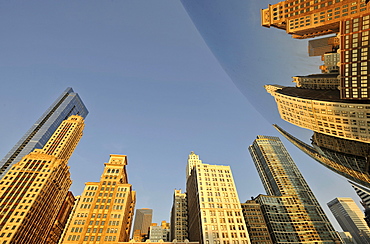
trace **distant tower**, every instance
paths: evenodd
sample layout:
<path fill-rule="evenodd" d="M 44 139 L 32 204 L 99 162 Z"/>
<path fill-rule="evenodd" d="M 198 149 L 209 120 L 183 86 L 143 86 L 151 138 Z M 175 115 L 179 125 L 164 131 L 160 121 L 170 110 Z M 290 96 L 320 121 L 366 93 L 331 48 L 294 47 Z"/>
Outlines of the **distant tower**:
<path fill-rule="evenodd" d="M 149 228 L 152 222 L 153 209 L 144 208 L 142 209 L 137 209 L 136 211 L 134 225 L 133 230 L 133 234 L 135 234 L 135 230 L 137 234 L 138 233 L 137 230 L 140 230 L 140 236 L 145 239 L 146 239 L 150 236 L 148 236 Z"/>
<path fill-rule="evenodd" d="M 0 190 L 0 237 L 3 244 L 7 243 L 57 243 L 50 240 L 58 239 L 53 231 L 57 230 L 54 225 L 58 219 L 64 219 L 57 215 L 68 197 L 67 194 L 71 183 L 68 161 L 79 141 L 81 137 L 84 126 L 84 119 L 80 116 L 74 115 L 64 120 L 42 149 L 36 149 L 24 157 L 9 170 L 4 176 L 1 183 L 2 187 Z"/>
<path fill-rule="evenodd" d="M 199 160 L 199 156 L 191 152 L 188 159 L 187 171 L 188 175 L 186 188 L 188 200 L 188 219 L 189 241 L 198 241 L 202 244 L 215 243 L 234 243 L 245 244 L 250 243 L 239 199 L 237 193 L 232 174 L 229 166 L 204 164 Z"/>
<path fill-rule="evenodd" d="M 260 205 L 272 238 L 273 243 L 284 243 L 288 242 L 299 243 L 311 242 L 340 243 L 339 237 L 336 233 L 300 172 L 284 146 L 278 137 L 266 136 L 257 136 L 257 138 L 249 148 L 250 153 L 254 162 L 265 189 L 268 195 L 260 195 L 255 199 Z"/>
<path fill-rule="evenodd" d="M 23 157 L 31 152 L 35 149 L 39 149 L 43 147 L 60 124 L 71 115 L 79 115 L 84 118 L 88 115 L 88 111 L 77 93 L 74 92 L 72 88 L 67 88 L 36 122 L 17 143 L 0 162 L 0 178 L 5 175 L 6 171 L 10 169 L 12 165 L 20 161 Z"/>
<path fill-rule="evenodd" d="M 184 240 L 188 238 L 187 217 L 188 219 L 187 206 L 187 198 L 185 193 L 181 193 L 181 190 L 175 190 L 174 192 L 172 209 L 171 212 L 171 222 L 170 224 L 171 228 L 170 241 L 173 241 L 175 239 L 178 241 L 186 241 Z"/>
<path fill-rule="evenodd" d="M 105 167 L 103 173 L 99 182 L 86 182 L 84 191 L 81 196 L 73 214 L 70 219 L 69 225 L 63 237 L 62 244 L 72 244 L 93 243 L 98 242 L 100 243 L 125 242 L 129 241 L 129 235 L 131 228 L 133 214 L 133 210 L 135 206 L 136 195 L 128 181 L 126 169 L 127 159 L 126 155 L 117 155 L 111 154 L 108 163 L 105 163 Z"/>
<path fill-rule="evenodd" d="M 363 218 L 363 214 L 356 204 L 352 198 L 336 198 L 327 204 L 333 214 L 337 220 L 343 230 L 350 232 L 354 240 L 358 243 L 370 243 L 370 230 Z"/>

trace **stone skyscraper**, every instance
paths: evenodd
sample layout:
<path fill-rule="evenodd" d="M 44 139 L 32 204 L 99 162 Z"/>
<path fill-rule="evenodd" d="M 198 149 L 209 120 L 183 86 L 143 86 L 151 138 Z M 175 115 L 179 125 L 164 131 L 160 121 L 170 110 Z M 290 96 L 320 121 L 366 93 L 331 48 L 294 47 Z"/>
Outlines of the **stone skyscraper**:
<path fill-rule="evenodd" d="M 46 143 L 60 124 L 71 115 L 81 115 L 84 119 L 87 115 L 88 111 L 77 93 L 74 92 L 72 88 L 67 88 L 49 108 L 45 112 L 25 134 L 17 143 L 0 162 L 0 179 L 12 165 L 20 161 L 23 157 L 31 152 L 35 149 L 39 149 L 45 146 Z"/>
<path fill-rule="evenodd" d="M 110 155 L 109 163 L 105 163 L 104 171 L 99 182 L 86 182 L 84 190 L 78 202 L 74 212 L 70 219 L 68 227 L 65 232 L 61 244 L 99 243 L 128 242 L 131 228 L 132 220 L 136 197 L 135 191 L 132 191 L 132 187 L 128 182 L 127 171 L 126 173 L 127 157 L 124 155 Z"/>
<path fill-rule="evenodd" d="M 234 182 L 230 166 L 204 164 L 199 160 L 199 156 L 192 151 L 188 157 L 187 174 L 187 182 L 186 186 L 188 201 L 188 236 L 190 241 L 198 241 L 202 244 L 214 244 L 233 243 L 246 244 L 250 243 L 245 221 L 243 217 L 242 210 Z"/>
<path fill-rule="evenodd" d="M 336 198 L 327 204 L 333 214 L 337 220 L 343 230 L 351 233 L 352 237 L 355 239 L 356 243 L 370 243 L 370 230 L 366 223 L 364 219 L 364 215 L 353 200 L 352 198 Z"/>
<path fill-rule="evenodd" d="M 261 206 L 273 243 L 304 243 L 308 242 L 331 243 L 340 243 L 340 240 L 312 192 L 292 159 L 282 143 L 278 137 L 266 136 L 257 136 L 257 138 L 249 148 L 250 153 L 254 162 L 267 194 L 268 195 L 260 195 L 255 199 Z"/>
<path fill-rule="evenodd" d="M 25 156 L 18 162 L 14 164 L 11 168 L 4 176 L 1 182 L 0 197 L 0 237 L 2 244 L 21 243 L 56 243 L 48 240 L 54 239 L 52 230 L 56 228 L 54 225 L 58 217 L 59 211 L 67 198 L 68 191 L 72 182 L 70 176 L 68 161 L 79 141 L 82 135 L 84 125 L 84 121 L 82 117 L 77 115 L 72 115 L 68 119 L 63 121 L 42 149 L 37 149 Z"/>

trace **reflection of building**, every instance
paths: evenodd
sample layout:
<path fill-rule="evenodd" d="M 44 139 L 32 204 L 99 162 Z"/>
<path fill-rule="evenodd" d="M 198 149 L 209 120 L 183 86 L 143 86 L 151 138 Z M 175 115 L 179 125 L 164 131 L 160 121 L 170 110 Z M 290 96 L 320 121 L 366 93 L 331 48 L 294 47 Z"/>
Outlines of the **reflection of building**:
<path fill-rule="evenodd" d="M 334 33 L 338 33 L 340 28 L 340 22 L 344 19 L 348 19 L 370 11 L 370 7 L 366 5 L 365 0 L 353 0 L 331 1 L 321 1 L 303 0 L 299 1 L 291 0 L 286 0 L 273 5 L 269 5 L 267 9 L 261 10 L 261 18 L 262 26 L 269 27 L 271 26 L 277 28 L 285 30 L 288 34 L 292 34 L 294 38 L 307 38 Z"/>
<path fill-rule="evenodd" d="M 251 244 L 271 244 L 273 243 L 270 236 L 261 208 L 260 204 L 259 204 L 254 200 L 249 200 L 244 203 L 241 203 L 248 233 L 250 238 Z"/>
<path fill-rule="evenodd" d="M 369 88 L 370 84 L 369 72 L 370 68 L 369 62 L 370 56 L 369 34 L 370 30 L 370 4 L 368 4 L 368 10 L 366 15 L 359 15 L 354 18 L 350 18 L 341 22 L 340 29 L 340 57 L 341 63 L 340 67 L 341 81 L 341 98 L 346 99 L 369 100 L 370 96 Z"/>
<path fill-rule="evenodd" d="M 308 44 L 308 52 L 309 56 L 321 56 L 325 54 L 326 53 L 330 53 L 340 44 L 334 41 L 337 38 L 333 37 L 325 37 L 327 38 L 314 39 L 309 41 Z"/>
<path fill-rule="evenodd" d="M 152 222 L 153 209 L 144 208 L 142 209 L 137 209 L 136 211 L 134 224 L 133 231 L 133 236 L 137 235 L 136 236 L 136 238 L 132 237 L 135 239 L 139 239 L 143 240 L 148 239 L 149 228 Z M 140 230 L 140 232 L 136 231 L 139 230 Z"/>
<path fill-rule="evenodd" d="M 281 118 L 291 123 L 300 127 L 324 134 L 336 137 L 363 142 L 370 142 L 370 117 L 370 105 L 369 101 L 361 103 L 354 101 L 339 99 L 339 90 L 324 90 L 302 89 L 295 87 L 284 87 L 271 85 L 267 85 L 266 88 L 271 94 L 275 98 Z"/>
<path fill-rule="evenodd" d="M 309 156 L 317 161 L 324 166 L 337 173 L 345 177 L 350 180 L 367 187 L 370 187 L 370 178 L 367 170 L 368 166 L 367 158 L 363 157 L 359 157 L 352 154 L 339 152 L 334 150 L 327 149 L 323 147 L 316 146 L 314 147 L 307 144 L 298 139 L 276 125 L 273 126 L 286 138 L 293 144 Z M 331 141 L 340 141 L 344 146 L 344 148 L 349 148 L 355 141 L 344 140 L 333 137 L 331 137 Z M 348 152 L 351 150 L 341 150 L 344 152 Z M 320 136 L 318 132 L 316 136 L 322 137 L 322 135 Z M 348 143 L 346 146 L 346 142 Z"/>
<path fill-rule="evenodd" d="M 187 180 L 188 214 L 189 241 L 198 241 L 203 244 L 210 243 L 234 243 L 245 244 L 250 243 L 240 203 L 235 186 L 230 167 L 228 166 L 204 164 L 200 161 L 198 156 L 192 151 L 188 158 L 187 172 L 189 172 Z"/>
<path fill-rule="evenodd" d="M 338 232 L 344 244 L 354 244 L 352 235 L 348 232 Z"/>
<path fill-rule="evenodd" d="M 19 162 L 23 157 L 31 152 L 35 149 L 39 149 L 43 147 L 60 124 L 71 115 L 79 115 L 85 118 L 88 112 L 79 95 L 72 90 L 72 88 L 67 88 L 36 122 L 17 143 L 0 162 L 0 175 L 4 175 L 6 171 L 10 169 L 13 164 Z"/>
<path fill-rule="evenodd" d="M 358 243 L 370 243 L 370 230 L 363 218 L 363 214 L 362 212 L 351 198 L 337 198 L 327 203 L 330 209 L 340 225 L 343 230 L 350 232 L 354 240 Z"/>
<path fill-rule="evenodd" d="M 370 190 L 353 182 L 350 182 L 350 183 L 356 192 L 359 197 L 360 197 L 362 201 L 361 202 L 362 205 L 365 209 L 365 220 L 368 226 L 370 227 Z"/>
<path fill-rule="evenodd" d="M 127 161 L 127 157 L 123 155 L 110 155 L 109 163 L 105 163 L 104 171 L 99 182 L 86 182 L 84 190 L 78 202 L 63 238 L 62 244 L 98 243 L 109 243 L 121 241 L 128 241 L 131 228 L 134 207 L 135 205 L 135 193 L 128 181 L 126 169 Z"/>
<path fill-rule="evenodd" d="M 68 192 L 71 182 L 68 161 L 79 141 L 82 136 L 82 132 L 84 127 L 84 121 L 81 116 L 73 115 L 62 122 L 55 132 L 42 149 L 37 149 L 25 156 L 11 167 L 4 176 L 2 180 L 2 187 L 0 190 L 0 235 L 2 243 L 44 243 L 48 240 L 52 243 L 56 243 L 60 236 L 60 228 L 63 228 L 64 218 L 60 215 L 60 209 L 65 206 L 64 204 L 70 205 Z"/>
<path fill-rule="evenodd" d="M 311 242 L 340 243 L 339 238 L 330 223 L 303 177 L 287 151 L 278 137 L 264 136 L 258 136 L 257 138 L 249 148 L 251 155 L 263 184 L 268 195 L 260 195 L 254 200 L 261 205 L 262 211 L 271 235 L 273 243 L 284 243 L 291 242 L 298 243 Z"/>
<path fill-rule="evenodd" d="M 339 85 L 340 80 L 338 78 L 338 74 L 336 73 L 331 73 L 327 74 L 316 74 L 305 76 L 299 76 L 293 77 L 293 82 L 295 82 L 297 87 L 308 89 L 330 89 L 337 90 Z"/>
<path fill-rule="evenodd" d="M 186 195 L 185 193 L 181 193 L 181 190 L 175 190 L 174 192 L 172 209 L 171 212 L 171 221 L 170 225 L 171 229 L 170 241 L 173 241 L 175 239 L 178 241 L 184 241 L 188 238 L 187 229 L 187 200 Z"/>

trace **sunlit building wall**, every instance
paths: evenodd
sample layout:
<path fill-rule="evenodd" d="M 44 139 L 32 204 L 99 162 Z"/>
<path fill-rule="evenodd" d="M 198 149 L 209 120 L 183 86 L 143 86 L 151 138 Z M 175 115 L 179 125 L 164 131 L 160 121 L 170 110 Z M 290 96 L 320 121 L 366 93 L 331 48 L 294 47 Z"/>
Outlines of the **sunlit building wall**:
<path fill-rule="evenodd" d="M 297 76 L 293 77 L 293 82 L 295 82 L 297 87 L 301 88 L 310 89 L 330 89 L 337 90 L 339 85 L 340 85 L 340 79 L 338 78 L 339 74 L 316 74 L 304 76 Z"/>
<path fill-rule="evenodd" d="M 133 232 L 133 237 L 134 239 L 138 239 L 144 240 L 148 238 L 149 228 L 152 223 L 152 219 L 153 211 L 152 209 L 144 208 L 142 209 L 137 209 L 136 211 L 134 223 Z M 136 238 L 134 238 L 135 234 L 136 234 Z"/>
<path fill-rule="evenodd" d="M 187 200 L 186 193 L 181 193 L 181 190 L 174 190 L 173 201 L 173 203 L 171 213 L 171 220 L 170 229 L 171 227 L 170 241 L 173 241 L 174 239 L 178 241 L 186 241 L 184 240 L 188 238 L 188 230 L 187 221 L 188 217 L 187 204 Z"/>
<path fill-rule="evenodd" d="M 243 210 L 243 214 L 246 224 L 247 229 L 251 243 L 252 244 L 271 244 L 273 243 L 271 238 L 269 232 L 267 225 L 264 218 L 263 213 L 261 209 L 261 205 L 254 200 L 249 200 L 244 203 L 241 203 L 242 208 Z"/>
<path fill-rule="evenodd" d="M 358 207 L 352 198 L 340 197 L 342 198 L 336 198 L 327 204 L 334 216 L 337 220 L 343 230 L 350 232 L 356 243 L 370 243 L 370 230 L 366 223 L 364 219 L 363 213 Z"/>
<path fill-rule="evenodd" d="M 88 111 L 77 93 L 74 92 L 72 88 L 67 88 L 24 135 L 0 162 L 0 178 L 5 175 L 6 171 L 10 169 L 12 165 L 20 161 L 23 157 L 31 152 L 35 149 L 41 149 L 50 138 L 60 124 L 71 115 L 79 115 L 84 118 L 88 115 Z"/>
<path fill-rule="evenodd" d="M 319 204 L 291 157 L 278 137 L 266 136 L 257 136 L 257 138 L 249 148 L 249 150 L 263 184 L 266 191 L 267 195 L 260 195 L 255 199 L 260 205 L 272 239 L 273 243 L 308 243 L 312 242 L 327 243 L 340 243 L 340 239 Z"/>
<path fill-rule="evenodd" d="M 284 30 L 294 38 L 300 38 L 298 39 L 309 38 L 339 32 L 340 25 L 340 21 L 370 11 L 370 7 L 366 5 L 365 0 L 333 0 L 329 1 L 309 0 L 298 1 L 294 0 L 286 0 L 273 5 L 269 5 L 268 8 L 261 10 L 261 25 L 267 27 L 273 27 Z"/>
<path fill-rule="evenodd" d="M 82 136 L 84 125 L 83 117 L 74 115 L 63 121 L 42 149 L 37 149 L 25 156 L 6 173 L 1 181 L 0 196 L 1 215 L 0 216 L 0 238 L 2 244 L 19 243 L 49 243 L 54 243 L 60 234 L 59 229 L 55 227 L 55 223 L 60 216 L 60 211 L 67 197 L 68 192 L 71 182 L 68 161 L 79 141 Z"/>
<path fill-rule="evenodd" d="M 330 90 L 319 90 L 301 89 L 294 87 L 285 87 L 273 85 L 266 85 L 265 88 L 275 99 L 281 118 L 284 120 L 300 127 L 324 134 L 346 139 L 370 143 L 370 102 L 366 104 L 348 100 L 340 100 L 338 91 Z"/>
<path fill-rule="evenodd" d="M 341 94 L 341 98 L 346 99 L 365 100 L 369 100 L 370 96 L 370 82 L 369 73 L 370 67 L 369 63 L 370 55 L 369 35 L 370 29 L 370 8 L 366 13 L 366 14 L 347 19 L 341 22 L 340 29 L 340 57 L 341 63 L 340 67 L 341 81 L 341 85 L 340 90 Z"/>
<path fill-rule="evenodd" d="M 87 182 L 73 214 L 71 218 L 66 232 L 61 243 L 64 244 L 94 243 L 128 242 L 130 233 L 136 198 L 135 191 L 132 191 L 132 186 L 128 183 L 127 172 L 126 173 L 127 157 L 124 155 L 110 155 L 109 163 L 105 163 L 105 167 L 99 182 Z"/>
<path fill-rule="evenodd" d="M 188 158 L 188 171 L 190 174 L 187 179 L 188 215 L 189 241 L 198 241 L 203 244 L 213 244 L 234 243 L 245 244 L 250 243 L 240 203 L 232 175 L 231 170 L 229 166 L 204 164 L 200 161 L 194 162 L 193 159 L 199 159 L 199 156 L 192 151 Z"/>

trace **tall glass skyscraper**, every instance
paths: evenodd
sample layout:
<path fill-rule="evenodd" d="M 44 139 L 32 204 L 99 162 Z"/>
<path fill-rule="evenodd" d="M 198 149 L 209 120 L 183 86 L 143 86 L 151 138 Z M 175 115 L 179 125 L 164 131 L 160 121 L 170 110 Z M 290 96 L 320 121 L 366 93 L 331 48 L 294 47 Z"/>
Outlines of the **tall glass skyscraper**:
<path fill-rule="evenodd" d="M 79 115 L 85 118 L 89 112 L 77 93 L 74 92 L 72 88 L 67 88 L 58 98 L 46 111 L 25 134 L 0 162 L 0 178 L 2 178 L 12 165 L 20 161 L 23 157 L 31 152 L 35 149 L 41 149 L 50 138 L 60 124 L 71 115 Z"/>
<path fill-rule="evenodd" d="M 288 242 L 293 243 L 341 243 L 337 235 L 327 217 L 320 206 L 317 200 L 284 146 L 278 137 L 266 136 L 258 136 L 257 138 L 249 148 L 252 157 L 267 194 L 268 195 L 260 195 L 255 199 L 260 205 L 274 244 L 275 243 L 284 243 Z"/>

